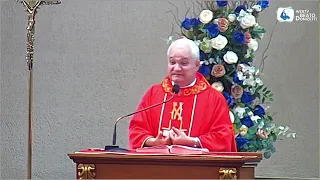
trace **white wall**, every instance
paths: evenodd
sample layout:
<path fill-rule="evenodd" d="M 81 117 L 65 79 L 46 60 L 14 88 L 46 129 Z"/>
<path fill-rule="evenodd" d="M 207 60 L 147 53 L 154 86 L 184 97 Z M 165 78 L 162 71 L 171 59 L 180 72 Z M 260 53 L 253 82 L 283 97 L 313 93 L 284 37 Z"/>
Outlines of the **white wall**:
<path fill-rule="evenodd" d="M 49 179 L 53 178 L 70 179 L 75 177 L 75 167 L 73 162 L 67 157 L 67 153 L 89 147 L 103 147 L 111 142 L 112 122 L 121 115 L 134 110 L 141 96 L 149 85 L 159 82 L 166 73 L 166 43 L 162 38 L 167 38 L 171 31 L 172 16 L 165 12 L 175 8 L 165 1 L 152 1 L 68 0 L 59 5 L 41 7 L 36 17 L 36 31 L 34 75 L 33 138 L 33 178 Z M 268 58 L 265 63 L 264 80 L 274 92 L 276 101 L 271 106 L 271 110 L 278 112 L 275 121 L 281 124 L 286 124 L 297 131 L 297 140 L 286 139 L 276 143 L 277 152 L 268 160 L 261 162 L 257 169 L 257 176 L 294 177 L 319 177 L 319 161 L 318 80 L 318 48 L 318 22 L 295 22 L 293 23 L 278 23 L 270 46 L 267 52 Z M 27 104 L 28 100 L 27 67 L 25 61 L 26 24 L 27 20 L 22 4 L 11 1 L 0 2 L 1 14 L 1 170 L 1 179 L 21 179 L 26 177 L 27 133 Z M 318 2 L 314 1 L 299 2 L 292 1 L 274 1 L 270 3 L 270 8 L 260 16 L 259 23 L 268 30 L 257 54 L 256 64 L 260 63 L 262 52 L 266 48 L 273 25 L 276 21 L 276 9 L 280 6 L 291 6 L 296 9 L 308 9 L 318 15 Z M 126 148 L 127 136 L 126 127 L 128 122 L 124 121 L 119 124 L 119 143 Z M 180 13 L 184 14 L 185 8 L 183 1 L 171 1 L 181 9 Z"/>

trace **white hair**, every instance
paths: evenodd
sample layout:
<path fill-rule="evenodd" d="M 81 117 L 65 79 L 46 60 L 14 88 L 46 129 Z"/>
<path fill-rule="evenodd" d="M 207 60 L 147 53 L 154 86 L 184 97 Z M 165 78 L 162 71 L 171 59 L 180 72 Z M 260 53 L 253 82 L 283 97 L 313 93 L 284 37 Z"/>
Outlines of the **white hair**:
<path fill-rule="evenodd" d="M 176 41 L 172 42 L 168 48 L 167 53 L 167 57 L 169 57 L 169 54 L 171 49 L 174 45 L 178 43 L 182 43 L 188 45 L 190 49 L 193 59 L 194 60 L 199 60 L 200 56 L 199 48 L 195 43 L 195 42 L 191 40 L 186 38 L 181 38 L 183 39 L 174 40 Z"/>

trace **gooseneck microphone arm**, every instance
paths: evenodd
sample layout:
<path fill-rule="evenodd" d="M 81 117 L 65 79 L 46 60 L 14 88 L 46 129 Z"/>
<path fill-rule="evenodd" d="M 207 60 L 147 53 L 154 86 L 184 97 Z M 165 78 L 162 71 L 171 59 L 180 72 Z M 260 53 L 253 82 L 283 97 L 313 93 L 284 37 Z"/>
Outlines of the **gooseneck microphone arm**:
<path fill-rule="evenodd" d="M 175 95 L 179 93 L 180 88 L 179 86 L 175 84 L 172 89 L 173 95 L 172 97 L 167 100 L 147 107 L 134 112 L 120 117 L 116 120 L 114 126 L 113 139 L 113 143 L 112 143 L 114 147 L 116 145 L 117 127 L 117 123 L 122 119 L 126 117 L 128 117 L 135 114 L 140 112 L 145 111 L 152 108 L 160 105 L 164 103 L 166 103 L 173 99 L 175 96 Z"/>

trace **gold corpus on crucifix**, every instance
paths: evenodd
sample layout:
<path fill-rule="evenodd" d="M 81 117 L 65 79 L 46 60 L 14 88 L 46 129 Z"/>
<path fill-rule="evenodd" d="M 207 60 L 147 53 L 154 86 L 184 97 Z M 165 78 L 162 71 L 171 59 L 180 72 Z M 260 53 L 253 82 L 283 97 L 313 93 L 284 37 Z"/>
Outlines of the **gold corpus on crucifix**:
<path fill-rule="evenodd" d="M 62 2 L 55 0 L 44 0 L 40 1 L 32 0 L 27 0 L 21 1 L 22 0 L 16 2 L 21 2 L 25 8 L 26 11 L 28 16 L 27 32 L 26 51 L 27 55 L 26 56 L 26 61 L 28 69 L 29 74 L 28 77 L 28 92 L 29 90 L 28 99 L 28 141 L 27 162 L 27 179 L 31 179 L 32 171 L 31 169 L 32 165 L 32 110 L 33 80 L 33 76 L 32 72 L 34 56 L 34 52 L 35 30 L 35 16 L 37 12 L 37 9 L 42 5 L 46 5 L 59 4 Z"/>

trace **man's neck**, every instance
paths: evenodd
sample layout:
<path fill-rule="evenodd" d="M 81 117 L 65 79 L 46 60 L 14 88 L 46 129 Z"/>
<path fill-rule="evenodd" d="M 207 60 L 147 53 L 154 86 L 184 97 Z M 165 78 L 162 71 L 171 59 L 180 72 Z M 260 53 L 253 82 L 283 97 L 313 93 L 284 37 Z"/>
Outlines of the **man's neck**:
<path fill-rule="evenodd" d="M 191 83 L 185 86 L 179 88 L 185 88 L 190 87 L 194 85 L 195 85 L 196 81 L 196 77 Z M 174 82 L 172 80 L 172 85 L 174 85 Z"/>

